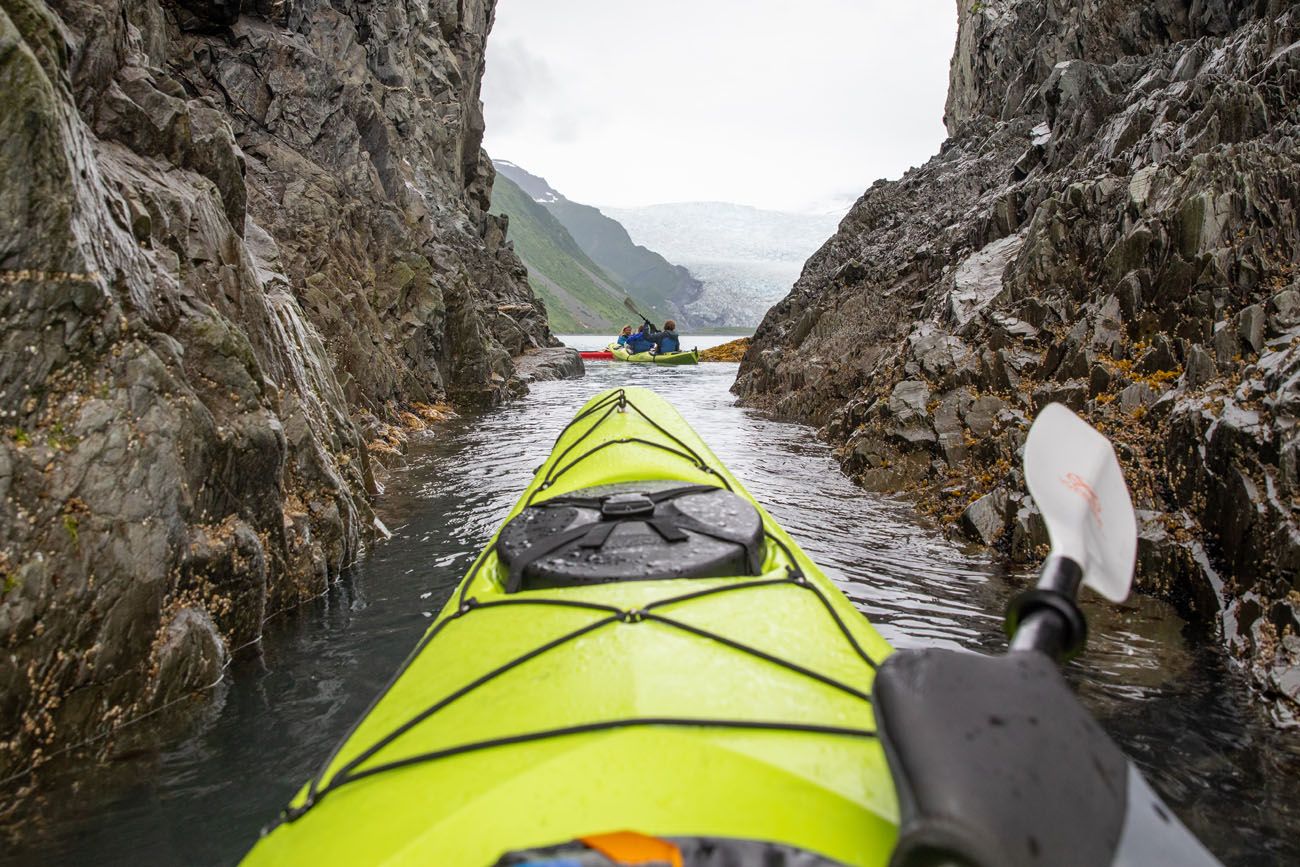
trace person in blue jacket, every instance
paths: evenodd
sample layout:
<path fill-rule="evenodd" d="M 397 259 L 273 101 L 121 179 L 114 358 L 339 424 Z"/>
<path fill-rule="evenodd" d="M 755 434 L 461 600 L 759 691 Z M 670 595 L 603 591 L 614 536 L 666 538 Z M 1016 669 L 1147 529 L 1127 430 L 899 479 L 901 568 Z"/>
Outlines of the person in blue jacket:
<path fill-rule="evenodd" d="M 617 344 L 621 346 L 625 345 L 631 338 L 633 329 L 631 325 L 625 325 L 617 339 Z"/>
<path fill-rule="evenodd" d="M 649 334 L 652 328 L 647 324 L 643 324 L 640 329 L 631 336 L 625 344 L 627 351 L 631 354 L 635 354 L 652 351 L 655 347 L 654 341 L 649 338 Z"/>
<path fill-rule="evenodd" d="M 674 320 L 670 319 L 665 321 L 663 331 L 652 332 L 647 335 L 650 341 L 657 344 L 657 354 L 663 354 L 672 353 L 680 351 L 680 344 L 679 337 L 676 331 L 676 324 Z"/>

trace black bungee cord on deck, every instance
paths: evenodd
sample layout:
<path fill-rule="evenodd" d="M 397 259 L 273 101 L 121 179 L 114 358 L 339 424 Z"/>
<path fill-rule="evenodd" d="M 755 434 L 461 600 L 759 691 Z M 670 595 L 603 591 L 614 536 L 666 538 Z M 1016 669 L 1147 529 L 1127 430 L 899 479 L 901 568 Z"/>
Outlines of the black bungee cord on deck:
<path fill-rule="evenodd" d="M 871 704 L 871 695 L 849 684 L 731 638 L 658 613 L 659 609 L 723 593 L 777 586 L 792 586 L 813 592 L 859 658 L 874 671 L 878 665 L 861 646 L 825 594 L 805 577 L 788 545 L 769 531 L 764 521 L 764 536 L 778 546 L 788 563 L 785 577 L 761 578 L 700 589 L 653 601 L 635 610 L 591 601 L 527 596 L 481 601 L 466 594 L 493 549 L 486 545 L 462 584 L 457 609 L 431 627 L 310 780 L 303 804 L 286 807 L 264 834 L 283 823 L 297 820 L 332 791 L 345 784 L 396 769 L 492 748 L 593 732 L 644 726 L 708 728 L 797 732 L 865 738 L 876 737 L 875 730 L 783 721 L 676 717 L 639 717 L 594 721 L 475 741 L 409 756 L 364 768 L 360 766 L 425 720 L 471 692 L 547 652 L 596 631 L 613 625 L 651 622 L 708 640 L 810 679 Z M 418 657 L 448 625 L 476 611 L 519 605 L 555 606 L 588 611 L 605 615 L 518 655 L 427 706 L 358 754 L 326 779 L 330 767 L 363 722 Z M 574 425 L 604 410 L 599 419 L 553 460 L 547 460 L 552 469 L 524 503 L 531 506 L 537 495 L 586 458 L 613 444 L 637 443 L 669 451 L 720 481 L 720 487 L 734 493 L 732 486 L 691 448 L 644 413 L 619 388 L 574 418 L 557 437 L 557 444 Z M 561 467 L 560 463 L 613 413 L 632 409 L 681 449 L 635 437 L 609 441 L 595 446 Z"/>

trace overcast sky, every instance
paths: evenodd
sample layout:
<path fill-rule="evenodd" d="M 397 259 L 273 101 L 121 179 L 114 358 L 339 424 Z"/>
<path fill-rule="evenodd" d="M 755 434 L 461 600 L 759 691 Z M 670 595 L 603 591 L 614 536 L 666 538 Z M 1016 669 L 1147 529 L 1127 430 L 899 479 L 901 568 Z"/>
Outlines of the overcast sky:
<path fill-rule="evenodd" d="M 894 178 L 936 153 L 944 137 L 942 115 L 956 26 L 955 0 L 499 0 L 495 27 L 489 40 L 484 88 L 487 151 L 544 177 L 573 200 L 597 205 L 634 206 L 673 201 L 719 200 L 786 210 L 842 210 L 878 177 Z"/>

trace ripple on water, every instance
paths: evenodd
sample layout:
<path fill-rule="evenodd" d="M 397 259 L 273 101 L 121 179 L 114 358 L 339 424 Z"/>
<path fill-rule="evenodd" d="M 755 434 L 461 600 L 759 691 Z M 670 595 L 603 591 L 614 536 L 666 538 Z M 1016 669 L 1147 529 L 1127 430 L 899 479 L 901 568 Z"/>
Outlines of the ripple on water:
<path fill-rule="evenodd" d="M 905 504 L 863 494 L 841 475 L 829 451 L 809 430 L 736 407 L 728 391 L 737 365 L 719 364 L 679 369 L 593 363 L 585 380 L 538 384 L 524 401 L 480 416 L 460 418 L 416 447 L 379 507 L 395 538 L 378 546 L 326 597 L 270 624 L 259 656 L 243 656 L 232 668 L 209 715 L 189 738 L 164 750 L 143 753 L 95 776 L 117 780 L 98 789 L 84 771 L 51 793 L 45 824 L 20 848 L 0 853 L 3 863 L 226 864 L 234 862 L 380 689 L 505 516 L 569 418 L 593 393 L 618 384 L 646 385 L 668 396 L 719 456 L 891 642 L 899 647 L 1001 648 L 1001 610 L 1024 576 L 1004 576 L 980 556 L 917 524 Z M 1212 641 L 1188 640 L 1184 625 L 1165 604 L 1140 598 L 1121 607 L 1090 605 L 1092 637 L 1087 654 L 1068 671 L 1083 697 L 1194 829 L 1230 864 L 1299 863 L 1300 735 L 1272 730 L 1250 704 L 1244 683 Z"/>

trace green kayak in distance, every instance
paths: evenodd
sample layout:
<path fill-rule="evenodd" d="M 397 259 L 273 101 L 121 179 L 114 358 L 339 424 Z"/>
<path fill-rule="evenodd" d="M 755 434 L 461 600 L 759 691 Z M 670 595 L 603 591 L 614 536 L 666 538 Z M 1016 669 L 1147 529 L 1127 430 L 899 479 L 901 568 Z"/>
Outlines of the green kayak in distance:
<path fill-rule="evenodd" d="M 607 348 L 611 353 L 614 361 L 637 363 L 652 363 L 664 365 L 694 365 L 699 363 L 699 349 L 684 350 L 678 352 L 657 354 L 649 352 L 631 354 L 622 346 L 616 343 L 610 343 Z"/>
<path fill-rule="evenodd" d="M 689 866 L 704 852 L 728 852 L 732 863 L 796 863 L 804 867 L 885 867 L 897 839 L 898 802 L 870 703 L 877 665 L 893 651 L 884 639 L 747 491 L 669 404 L 650 390 L 628 387 L 603 392 L 581 409 L 441 613 L 367 712 L 249 853 L 244 865 L 430 865 L 472 867 L 558 861 L 578 850 L 612 853 L 610 863 L 643 863 L 656 846 L 669 847 Z"/>

